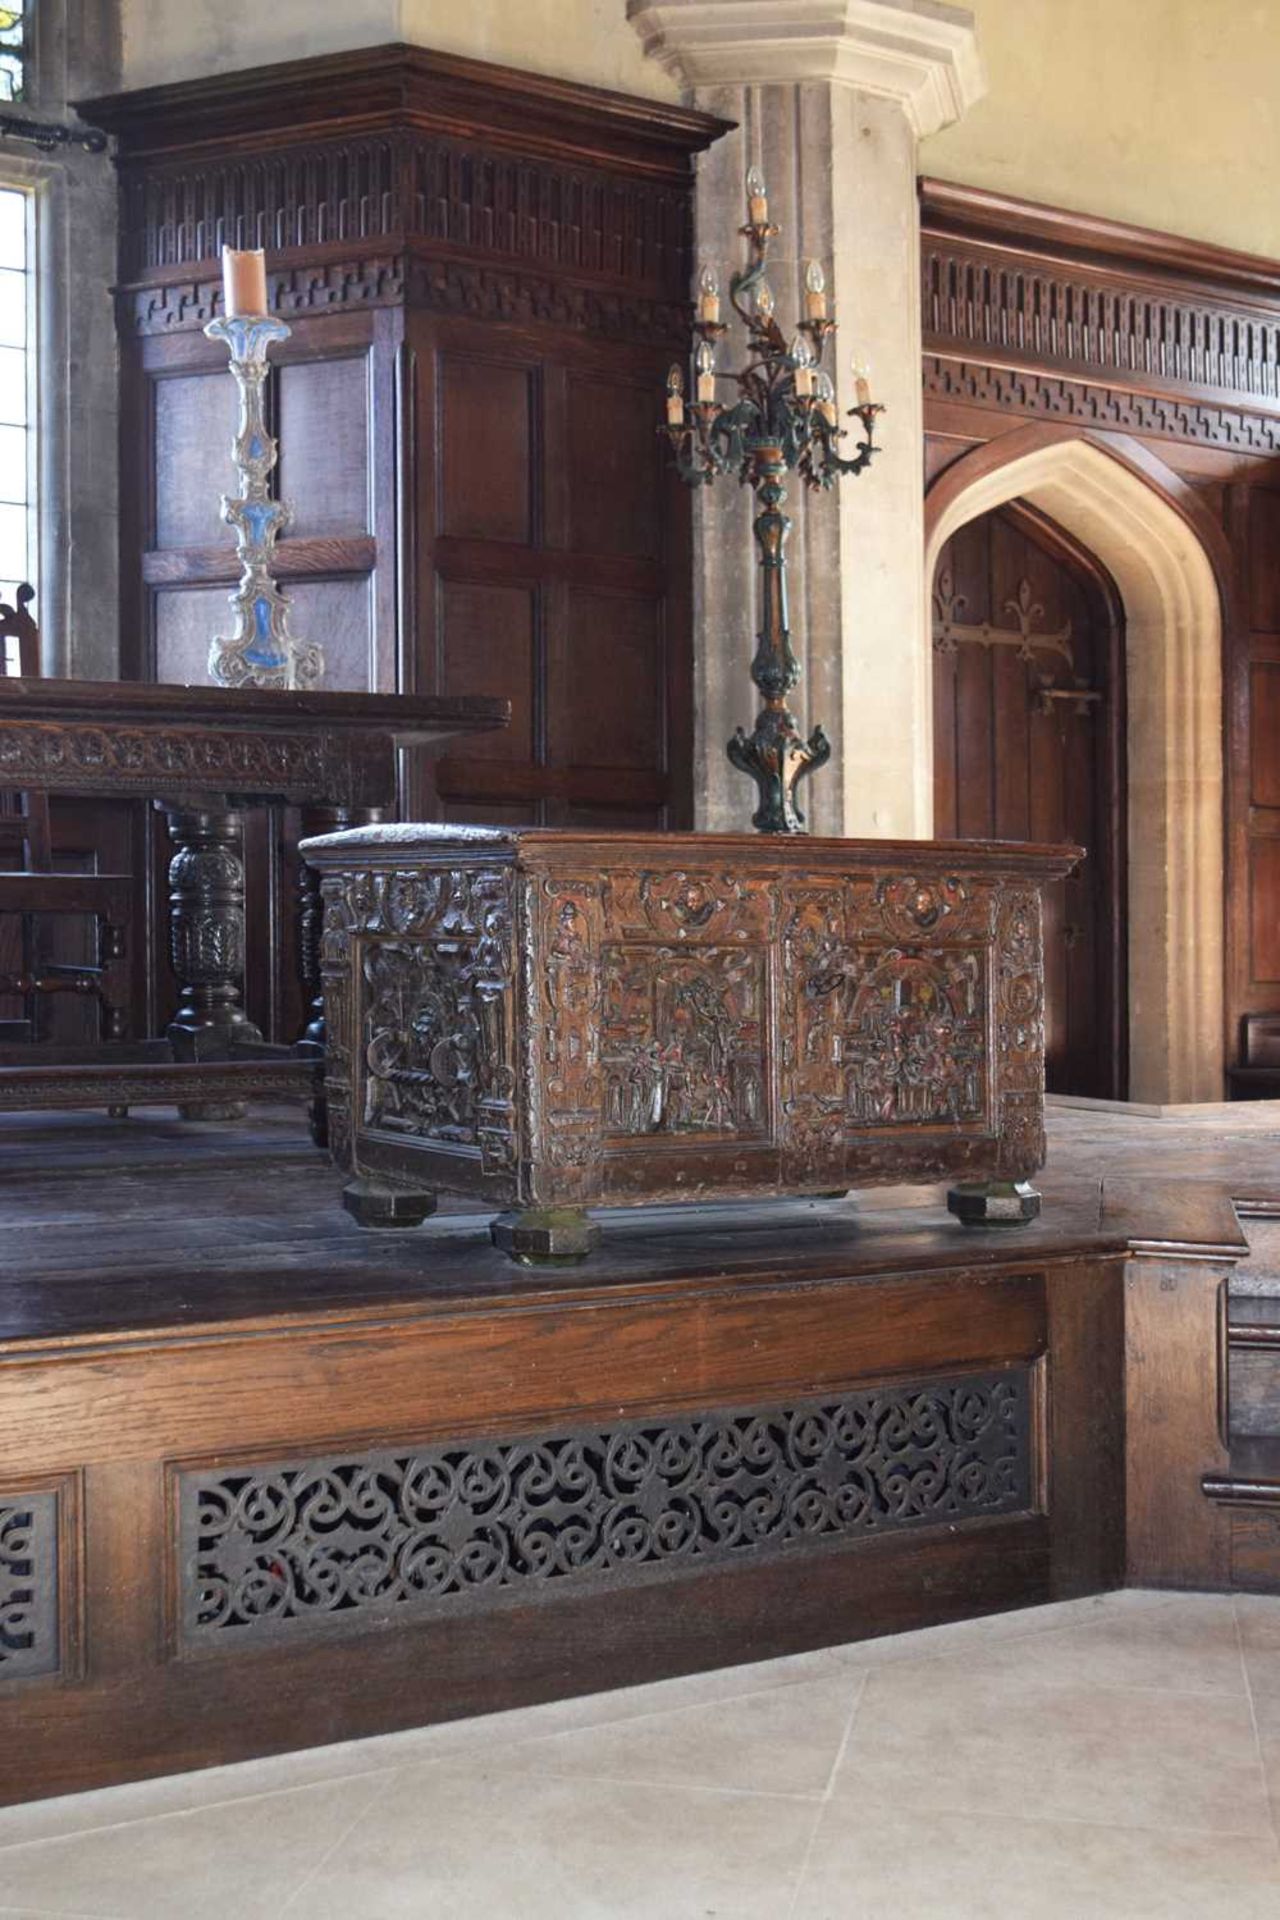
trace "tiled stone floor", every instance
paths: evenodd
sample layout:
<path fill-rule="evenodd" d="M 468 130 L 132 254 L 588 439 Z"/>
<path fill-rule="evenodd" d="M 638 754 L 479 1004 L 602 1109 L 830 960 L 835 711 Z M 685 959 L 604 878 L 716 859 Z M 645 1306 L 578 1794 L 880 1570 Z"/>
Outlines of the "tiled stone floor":
<path fill-rule="evenodd" d="M 589 1920 L 1165 1920 L 1276 1920 L 1280 1912 L 1280 1600 L 1128 1592 L 468 1722 L 0 1811 L 0 1915 L 92 1916 L 98 1920 Z"/>

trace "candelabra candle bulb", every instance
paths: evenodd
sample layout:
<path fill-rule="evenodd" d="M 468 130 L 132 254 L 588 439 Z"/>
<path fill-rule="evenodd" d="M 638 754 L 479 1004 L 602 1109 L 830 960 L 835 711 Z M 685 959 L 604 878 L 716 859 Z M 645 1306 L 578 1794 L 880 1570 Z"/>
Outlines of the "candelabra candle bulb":
<path fill-rule="evenodd" d="M 837 407 L 834 385 L 829 375 L 824 371 L 820 371 L 816 378 L 816 391 L 819 410 L 827 424 L 833 427 L 837 425 Z"/>
<path fill-rule="evenodd" d="M 668 425 L 683 426 L 685 409 L 683 393 L 684 382 L 680 367 L 674 363 L 669 370 L 667 382 L 666 416 Z"/>
<path fill-rule="evenodd" d="M 699 283 L 698 318 L 700 322 L 711 324 L 718 323 L 720 318 L 719 284 L 714 269 L 709 265 L 705 265 L 702 270 Z"/>
<path fill-rule="evenodd" d="M 802 336 L 796 336 L 791 343 L 790 354 L 794 364 L 793 382 L 795 394 L 801 398 L 809 398 L 814 392 L 814 373 L 811 354 L 807 343 Z"/>
<path fill-rule="evenodd" d="M 754 226 L 762 227 L 768 225 L 768 203 L 766 186 L 761 170 L 754 165 L 748 172 L 746 178 L 749 221 Z"/>
<path fill-rule="evenodd" d="M 868 407 L 871 403 L 870 376 L 870 366 L 855 356 L 852 369 L 854 378 L 856 403 L 858 407 Z"/>
<path fill-rule="evenodd" d="M 812 259 L 808 264 L 805 275 L 805 315 L 808 320 L 826 320 L 828 313 L 825 276 L 821 263 Z"/>
<path fill-rule="evenodd" d="M 761 278 L 755 288 L 753 298 L 753 308 L 756 319 L 761 323 L 766 325 L 773 317 L 775 310 L 775 297 L 767 279 Z"/>
<path fill-rule="evenodd" d="M 703 340 L 699 345 L 696 356 L 697 380 L 697 402 L 704 405 L 713 403 L 715 398 L 715 354 L 710 342 Z"/>

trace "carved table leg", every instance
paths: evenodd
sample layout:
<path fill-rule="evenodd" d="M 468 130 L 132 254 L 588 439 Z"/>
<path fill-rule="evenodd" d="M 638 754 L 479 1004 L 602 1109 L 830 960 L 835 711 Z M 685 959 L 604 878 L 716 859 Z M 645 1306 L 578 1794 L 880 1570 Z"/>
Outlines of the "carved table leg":
<path fill-rule="evenodd" d="M 262 1034 L 243 1011 L 240 996 L 245 950 L 245 906 L 241 814 L 213 806 L 200 808 L 166 807 L 166 819 L 174 851 L 169 870 L 171 962 L 180 987 L 179 1006 L 165 1033 L 177 1060 L 227 1059 L 237 1046 L 261 1044 Z M 244 1103 L 200 1102 L 180 1109 L 184 1119 L 235 1119 L 244 1117 Z"/>
<path fill-rule="evenodd" d="M 995 1181 L 986 1183 L 963 1183 L 948 1191 L 947 1208 L 966 1226 L 1019 1226 L 1027 1224 L 1038 1217 L 1041 1207 L 1041 1193 L 1025 1181 Z"/>
<path fill-rule="evenodd" d="M 491 1223 L 490 1231 L 493 1242 L 513 1260 L 526 1265 L 574 1264 L 587 1258 L 599 1240 L 599 1229 L 580 1208 L 532 1208 L 498 1215 Z"/>
<path fill-rule="evenodd" d="M 306 1024 L 295 1049 L 305 1057 L 323 1063 L 326 1037 L 321 965 L 321 946 L 323 930 L 323 904 L 318 873 L 300 858 L 297 879 L 297 957 Z M 333 809 L 307 808 L 302 814 L 302 838 L 307 838 L 352 827 L 376 823 L 383 818 L 383 808 Z M 323 1151 L 328 1147 L 327 1108 L 322 1078 L 309 1111 L 310 1128 L 314 1144 Z"/>

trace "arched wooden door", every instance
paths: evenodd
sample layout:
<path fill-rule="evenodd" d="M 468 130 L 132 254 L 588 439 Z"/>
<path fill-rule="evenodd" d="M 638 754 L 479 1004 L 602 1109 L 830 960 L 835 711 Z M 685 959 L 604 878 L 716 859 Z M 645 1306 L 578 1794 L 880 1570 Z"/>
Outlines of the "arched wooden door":
<path fill-rule="evenodd" d="M 1027 505 L 1014 503 L 970 522 L 943 548 L 934 582 L 935 833 L 942 838 L 1076 842 L 1089 854 L 1076 874 L 1052 890 L 1046 904 L 1046 1072 L 1049 1091 L 1115 1099 L 1125 1097 L 1127 1077 L 1124 939 L 1124 697 L 1122 608 L 1111 577 L 1046 517 Z"/>

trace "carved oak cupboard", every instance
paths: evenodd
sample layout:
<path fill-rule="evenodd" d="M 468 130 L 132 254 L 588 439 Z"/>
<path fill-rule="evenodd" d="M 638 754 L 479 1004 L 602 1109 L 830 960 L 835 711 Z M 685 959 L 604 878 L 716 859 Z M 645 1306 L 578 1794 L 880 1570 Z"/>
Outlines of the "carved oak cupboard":
<path fill-rule="evenodd" d="M 406 774 L 405 809 L 418 817 L 653 830 L 690 822 L 690 504 L 656 431 L 666 367 L 685 344 L 691 263 L 692 161 L 724 124 L 696 113 L 399 45 L 162 86 L 85 104 L 85 117 L 117 136 L 121 187 L 122 497 L 125 673 L 164 680 L 203 680 L 207 645 L 235 577 L 234 550 L 218 509 L 235 399 L 224 352 L 201 331 L 220 306 L 220 246 L 266 248 L 271 305 L 294 329 L 269 376 L 269 420 L 282 445 L 277 481 L 296 518 L 278 553 L 298 632 L 325 645 L 328 688 L 497 694 L 513 703 L 510 729 Z M 250 953 L 249 1012 L 266 1031 L 297 1024 L 284 955 Z M 250 921 L 264 927 L 288 886 L 277 819 L 249 847 Z"/>

